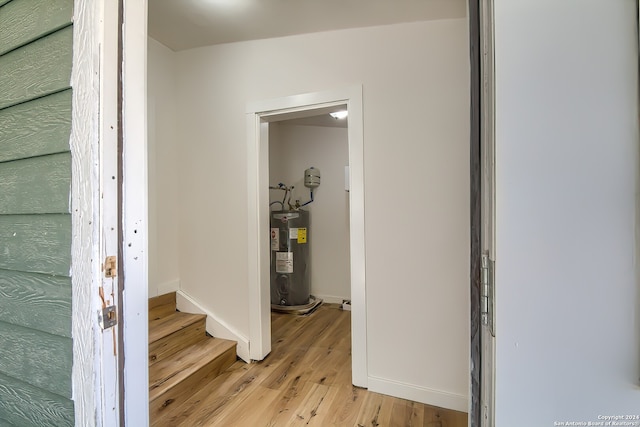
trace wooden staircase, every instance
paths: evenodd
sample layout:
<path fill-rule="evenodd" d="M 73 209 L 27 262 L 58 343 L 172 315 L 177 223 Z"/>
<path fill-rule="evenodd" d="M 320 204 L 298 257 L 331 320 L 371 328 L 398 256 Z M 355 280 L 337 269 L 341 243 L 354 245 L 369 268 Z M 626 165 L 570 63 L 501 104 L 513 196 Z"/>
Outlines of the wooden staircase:
<path fill-rule="evenodd" d="M 176 311 L 176 292 L 149 299 L 149 387 L 150 425 L 157 426 L 164 425 L 163 416 L 170 409 L 176 408 L 199 390 L 200 386 L 212 380 L 236 361 L 236 342 L 209 337 L 205 330 L 206 315 L 185 313 Z"/>

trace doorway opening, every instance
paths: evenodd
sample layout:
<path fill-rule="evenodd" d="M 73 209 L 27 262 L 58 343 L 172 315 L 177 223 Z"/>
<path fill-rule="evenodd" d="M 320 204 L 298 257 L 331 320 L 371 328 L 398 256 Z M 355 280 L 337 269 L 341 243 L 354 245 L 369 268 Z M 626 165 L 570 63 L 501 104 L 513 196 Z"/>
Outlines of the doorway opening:
<path fill-rule="evenodd" d="M 295 314 L 306 314 L 315 310 L 320 303 L 342 304 L 350 299 L 349 214 L 349 198 L 347 177 L 348 169 L 348 118 L 336 119 L 330 115 L 340 111 L 346 111 L 347 105 L 338 105 L 328 112 L 308 117 L 271 122 L 269 132 L 269 163 L 271 243 L 270 247 L 271 267 L 271 302 L 273 310 Z"/>
<path fill-rule="evenodd" d="M 364 246 L 364 197 L 362 109 L 362 87 L 358 86 L 340 90 L 305 94 L 251 103 L 247 109 L 248 158 L 249 234 L 249 265 L 250 325 L 250 357 L 255 360 L 262 360 L 271 350 L 270 248 L 269 227 L 270 208 L 269 199 L 270 170 L 269 165 L 270 139 L 270 124 L 290 120 L 327 114 L 342 105 L 349 111 L 349 123 L 347 132 L 348 144 L 349 193 L 348 200 L 349 213 L 350 295 L 352 311 L 352 384 L 367 388 L 366 327 Z"/>

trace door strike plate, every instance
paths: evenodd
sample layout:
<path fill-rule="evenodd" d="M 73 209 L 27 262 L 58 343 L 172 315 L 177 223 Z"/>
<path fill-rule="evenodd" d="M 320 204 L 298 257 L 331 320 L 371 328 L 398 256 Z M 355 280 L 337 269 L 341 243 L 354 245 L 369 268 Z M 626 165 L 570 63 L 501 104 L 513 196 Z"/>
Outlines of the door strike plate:
<path fill-rule="evenodd" d="M 105 277 L 107 278 L 111 278 L 116 277 L 117 273 L 117 260 L 116 256 L 107 256 L 105 262 L 104 267 Z"/>
<path fill-rule="evenodd" d="M 117 317 L 116 306 L 112 305 L 113 306 L 108 306 L 103 308 L 100 318 L 101 325 L 103 330 L 105 330 L 117 325 Z"/>

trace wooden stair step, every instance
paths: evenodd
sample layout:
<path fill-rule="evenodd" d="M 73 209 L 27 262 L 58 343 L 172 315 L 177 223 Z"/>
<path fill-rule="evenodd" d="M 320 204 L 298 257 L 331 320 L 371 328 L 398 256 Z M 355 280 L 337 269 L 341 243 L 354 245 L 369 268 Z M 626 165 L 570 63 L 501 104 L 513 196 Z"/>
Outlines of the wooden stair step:
<path fill-rule="evenodd" d="M 149 299 L 148 305 L 149 311 L 149 320 L 155 320 L 163 317 L 168 316 L 176 312 L 176 292 L 171 293 L 162 295 Z"/>
<path fill-rule="evenodd" d="M 198 385 L 211 380 L 230 366 L 236 361 L 236 342 L 215 338 L 207 338 L 177 352 L 170 357 L 156 363 L 150 367 L 149 378 L 150 384 L 149 389 L 150 413 L 152 417 L 161 413 L 169 406 L 173 407 L 182 403 L 192 395 L 198 389 Z"/>
<path fill-rule="evenodd" d="M 149 364 L 152 365 L 193 344 L 206 339 L 206 315 L 198 314 L 175 312 L 170 315 L 157 320 L 154 320 L 149 323 Z"/>
<path fill-rule="evenodd" d="M 168 336 L 175 332 L 183 330 L 202 320 L 206 320 L 206 315 L 202 314 L 197 314 L 178 312 L 171 313 L 171 315 L 149 322 L 149 343 L 152 343 Z"/>

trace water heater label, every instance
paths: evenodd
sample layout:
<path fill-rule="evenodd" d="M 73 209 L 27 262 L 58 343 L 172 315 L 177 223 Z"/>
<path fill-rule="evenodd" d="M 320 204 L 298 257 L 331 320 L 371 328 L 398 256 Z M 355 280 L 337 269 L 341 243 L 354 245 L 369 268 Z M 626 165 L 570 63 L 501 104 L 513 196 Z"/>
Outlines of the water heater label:
<path fill-rule="evenodd" d="M 298 228 L 290 228 L 289 231 L 289 239 L 292 240 L 296 240 L 298 237 Z"/>
<path fill-rule="evenodd" d="M 293 252 L 276 252 L 276 263 L 275 267 L 277 273 L 293 273 Z"/>
<path fill-rule="evenodd" d="M 271 249 L 272 251 L 276 251 L 278 250 L 280 245 L 279 240 L 279 228 L 271 228 Z"/>
<path fill-rule="evenodd" d="M 297 239 L 297 243 L 299 244 L 303 244 L 307 243 L 307 228 L 298 228 Z"/>

